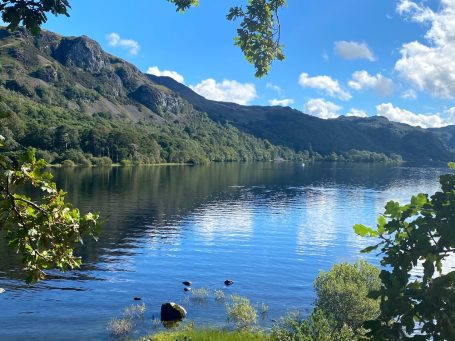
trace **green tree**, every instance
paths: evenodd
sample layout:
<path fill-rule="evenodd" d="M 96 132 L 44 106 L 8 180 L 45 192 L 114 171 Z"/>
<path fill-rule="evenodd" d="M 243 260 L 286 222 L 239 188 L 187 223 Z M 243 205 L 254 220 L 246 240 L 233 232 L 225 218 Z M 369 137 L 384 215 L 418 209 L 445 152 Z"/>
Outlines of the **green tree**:
<path fill-rule="evenodd" d="M 355 331 L 359 329 L 364 322 L 370 320 L 375 319 L 379 314 L 379 300 L 366 297 L 373 291 L 378 290 L 380 286 L 379 269 L 365 261 L 360 261 L 354 264 L 343 263 L 334 265 L 330 271 L 326 272 L 321 272 L 316 279 L 314 285 L 317 296 L 316 307 L 322 310 L 331 320 L 335 321 L 337 328 L 340 328 L 346 325 Z"/>
<path fill-rule="evenodd" d="M 412 197 L 409 204 L 401 205 L 397 202 L 391 201 L 386 204 L 384 214 L 379 217 L 376 229 L 361 225 L 355 225 L 354 230 L 359 236 L 377 238 L 380 242 L 363 250 L 364 253 L 379 249 L 382 257 L 381 263 L 384 267 L 380 274 L 381 286 L 371 297 L 381 299 L 379 318 L 366 322 L 365 327 L 370 329 L 369 336 L 377 340 L 429 339 L 436 340 L 455 340 L 455 271 L 450 266 L 449 257 L 454 257 L 455 251 L 455 174 L 451 173 L 440 177 L 441 190 L 431 196 L 422 193 Z M 450 163 L 449 167 L 455 171 L 455 163 Z"/>
<path fill-rule="evenodd" d="M 278 13 L 280 9 L 286 6 L 286 0 L 248 0 L 245 7 L 239 6 L 231 7 L 227 15 L 228 20 L 241 20 L 235 39 L 235 44 L 240 47 L 246 58 L 256 68 L 256 77 L 262 77 L 268 73 L 274 60 L 283 60 L 284 56 L 280 42 L 281 27 Z M 9 29 L 15 30 L 22 24 L 33 33 L 38 33 L 42 24 L 46 22 L 48 14 L 69 16 L 70 5 L 68 0 L 1 0 L 0 7 L 3 21 L 8 24 Z M 199 0 L 167 0 L 176 6 L 177 11 L 183 12 L 194 6 L 199 5 Z"/>

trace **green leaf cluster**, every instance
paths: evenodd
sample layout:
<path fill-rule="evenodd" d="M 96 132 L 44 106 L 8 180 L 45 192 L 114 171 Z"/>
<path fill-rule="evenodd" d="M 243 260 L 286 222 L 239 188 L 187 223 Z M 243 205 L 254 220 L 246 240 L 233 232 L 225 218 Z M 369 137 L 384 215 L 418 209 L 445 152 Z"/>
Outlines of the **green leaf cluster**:
<path fill-rule="evenodd" d="M 376 230 L 359 224 L 354 227 L 357 234 L 378 239 L 378 243 L 363 250 L 364 253 L 379 249 L 382 258 L 381 263 L 384 267 L 380 274 L 381 287 L 370 296 L 381 300 L 379 317 L 365 323 L 365 327 L 370 329 L 369 336 L 375 339 L 388 340 L 417 339 L 450 340 L 455 338 L 455 272 L 450 266 L 450 257 L 454 258 L 455 250 L 455 174 L 451 173 L 440 177 L 441 190 L 431 196 L 422 193 L 412 197 L 410 203 L 405 205 L 392 201 L 386 204 L 384 214 L 379 217 Z M 454 170 L 454 164 L 450 162 L 449 167 Z"/>
<path fill-rule="evenodd" d="M 25 151 L 16 153 L 9 153 L 4 150 L 0 150 L 0 230 L 6 233 L 9 246 L 22 256 L 24 269 L 27 275 L 26 282 L 33 283 L 45 278 L 45 270 L 57 268 L 63 271 L 80 267 L 81 259 L 74 254 L 74 250 L 77 245 L 83 242 L 83 236 L 96 237 L 99 227 L 98 214 L 90 213 L 81 215 L 78 209 L 65 202 L 65 192 L 58 189 L 52 181 L 52 175 L 44 170 L 47 164 L 44 160 L 37 160 L 33 148 Z M 34 200 L 20 192 L 26 186 L 32 189 L 38 200 Z M 4 146 L 1 142 L 0 148 Z"/>
<path fill-rule="evenodd" d="M 256 70 L 255 76 L 260 78 L 267 74 L 270 70 L 272 62 L 276 60 L 284 61 L 283 46 L 280 42 L 281 28 L 278 10 L 286 5 L 286 0 L 249 0 L 245 10 L 241 7 L 232 7 L 227 15 L 227 19 L 231 21 L 241 19 L 240 27 L 237 30 L 237 35 L 234 40 L 236 45 L 239 46 L 248 61 L 253 64 Z"/>
<path fill-rule="evenodd" d="M 13 30 L 17 29 L 20 25 L 24 25 L 29 30 L 33 33 L 39 33 L 41 25 L 47 22 L 47 12 L 56 15 L 64 15 L 69 16 L 68 11 L 70 7 L 68 0 L 42 0 L 38 1 L 34 0 L 2 0 L 0 6 L 0 11 L 2 14 L 2 20 L 6 23 L 8 23 L 8 28 Z"/>

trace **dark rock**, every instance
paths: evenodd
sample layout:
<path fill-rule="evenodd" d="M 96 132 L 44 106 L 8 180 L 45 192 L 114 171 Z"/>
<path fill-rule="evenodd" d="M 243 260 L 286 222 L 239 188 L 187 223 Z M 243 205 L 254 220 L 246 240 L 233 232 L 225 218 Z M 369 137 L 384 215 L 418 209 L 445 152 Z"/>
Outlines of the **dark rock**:
<path fill-rule="evenodd" d="M 141 77 L 140 72 L 136 69 L 129 65 L 125 64 L 126 65 L 123 65 L 115 71 L 121 80 L 125 88 L 129 91 L 133 91 L 138 88 L 138 81 Z"/>
<path fill-rule="evenodd" d="M 139 297 L 134 297 L 135 302 L 136 301 L 140 301 L 142 299 Z"/>
<path fill-rule="evenodd" d="M 161 321 L 176 321 L 181 320 L 185 317 L 187 313 L 185 309 L 181 306 L 173 302 L 170 302 L 162 304 L 161 309 Z"/>
<path fill-rule="evenodd" d="M 157 114 L 161 114 L 165 112 L 171 112 L 175 113 L 179 112 L 184 111 L 185 106 L 185 102 L 179 97 L 170 91 L 156 88 L 152 86 L 146 85 L 142 85 L 129 95 L 129 96 Z"/>
<path fill-rule="evenodd" d="M 58 81 L 58 73 L 56 69 L 52 66 L 51 65 L 47 65 L 47 66 L 40 68 L 31 75 L 48 83 Z"/>
<path fill-rule="evenodd" d="M 191 291 L 191 288 L 187 287 L 186 288 L 185 286 L 184 291 L 188 292 Z"/>
<path fill-rule="evenodd" d="M 184 284 L 186 286 L 191 286 L 192 284 L 192 282 L 188 281 L 183 281 L 182 284 Z"/>
<path fill-rule="evenodd" d="M 234 284 L 234 281 L 230 280 L 225 280 L 224 283 L 226 286 L 229 286 Z"/>
<path fill-rule="evenodd" d="M 104 69 L 111 69 L 111 65 L 107 56 L 102 50 L 99 44 L 85 36 L 72 38 L 63 38 L 55 52 L 53 53 L 53 57 L 59 61 L 59 62 L 68 67 L 77 67 L 93 73 L 97 73 Z"/>

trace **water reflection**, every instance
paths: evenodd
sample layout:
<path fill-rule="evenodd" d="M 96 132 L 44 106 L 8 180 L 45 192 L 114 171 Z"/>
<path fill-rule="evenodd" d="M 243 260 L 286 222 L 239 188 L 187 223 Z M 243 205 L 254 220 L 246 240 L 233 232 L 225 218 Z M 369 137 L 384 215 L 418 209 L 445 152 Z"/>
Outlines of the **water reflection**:
<path fill-rule="evenodd" d="M 105 339 L 105 325 L 123 306 L 131 304 L 132 297 L 140 295 L 149 308 L 147 318 L 159 315 L 160 304 L 167 300 L 190 304 L 189 318 L 199 323 L 224 324 L 224 307 L 211 298 L 202 306 L 195 305 L 182 290 L 181 280 L 192 280 L 196 286 L 212 290 L 224 288 L 223 281 L 233 277 L 235 285 L 225 290 L 248 296 L 254 302 L 264 302 L 270 307 L 269 316 L 262 323 L 270 326 L 271 320 L 293 309 L 308 310 L 314 299 L 312 282 L 320 270 L 327 270 L 333 263 L 360 258 L 359 251 L 370 242 L 355 236 L 351 226 L 356 223 L 373 224 L 388 199 L 408 200 L 416 191 L 433 192 L 438 189 L 437 176 L 446 171 L 444 167 L 398 167 L 383 165 L 335 165 L 326 163 L 306 166 L 283 163 L 279 164 L 222 164 L 200 167 L 154 167 L 98 168 L 54 170 L 57 183 L 69 192 L 68 199 L 84 211 L 99 210 L 105 221 L 98 244 L 89 241 L 77 251 L 84 257 L 83 269 L 65 274 L 53 273 L 48 281 L 32 287 L 22 284 L 19 260 L 4 249 L 4 243 L 0 248 L 0 286 L 8 289 L 0 298 L 0 340 L 15 340 L 22 337 L 25 329 L 37 340 L 70 339 L 76 330 L 83 339 Z M 26 320 L 19 318 L 24 314 L 29 315 Z"/>

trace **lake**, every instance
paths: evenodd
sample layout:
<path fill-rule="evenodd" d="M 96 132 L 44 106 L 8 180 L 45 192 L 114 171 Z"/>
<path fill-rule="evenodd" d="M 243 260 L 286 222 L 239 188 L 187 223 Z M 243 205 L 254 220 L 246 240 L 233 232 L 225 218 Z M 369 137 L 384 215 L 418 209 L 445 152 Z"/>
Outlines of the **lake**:
<path fill-rule="evenodd" d="M 144 321 L 138 324 L 138 335 L 154 330 L 153 317 L 159 318 L 160 304 L 170 300 L 181 304 L 188 309 L 188 319 L 200 326 L 224 326 L 226 322 L 224 304 L 215 300 L 213 290 L 222 289 L 227 296 L 234 293 L 248 297 L 257 307 L 264 303 L 269 307 L 267 315 L 258 320 L 264 328 L 270 327 L 273 320 L 291 311 L 298 310 L 305 314 L 309 311 L 314 300 L 312 283 L 321 270 L 327 271 L 335 262 L 353 262 L 362 257 L 378 265 L 374 255 L 361 255 L 358 251 L 372 242 L 356 236 L 351 228 L 356 222 L 373 225 L 387 200 L 407 201 L 416 192 L 435 192 L 438 188 L 437 177 L 448 170 L 445 166 L 427 166 L 318 163 L 305 166 L 291 163 L 259 163 L 255 164 L 216 164 L 208 166 L 160 166 L 58 169 L 54 170 L 57 183 L 69 192 L 68 200 L 85 211 L 100 211 L 104 222 L 99 242 L 87 241 L 78 252 L 84 257 L 84 266 L 79 270 L 64 274 L 52 273 L 47 281 L 30 287 L 20 281 L 20 265 L 0 243 L 0 287 L 7 289 L 0 297 L 0 340 L 101 340 L 109 338 L 105 327 L 109 320 L 121 314 L 124 307 L 134 304 L 133 297 L 141 297 L 147 308 Z M 183 290 L 183 280 L 193 281 L 193 288 L 207 288 L 211 293 L 206 300 L 195 300 Z M 222 283 L 228 278 L 236 283 L 227 289 Z"/>

